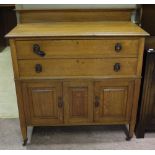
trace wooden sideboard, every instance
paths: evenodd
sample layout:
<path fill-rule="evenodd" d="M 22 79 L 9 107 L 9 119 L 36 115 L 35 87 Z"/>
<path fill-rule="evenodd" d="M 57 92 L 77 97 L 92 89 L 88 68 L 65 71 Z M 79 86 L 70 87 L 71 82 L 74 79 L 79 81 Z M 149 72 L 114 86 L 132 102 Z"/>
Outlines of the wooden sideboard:
<path fill-rule="evenodd" d="M 150 37 L 146 39 L 145 52 L 146 52 L 143 66 L 143 76 L 140 96 L 140 100 L 138 113 L 136 129 L 136 137 L 139 138 L 144 138 L 145 132 L 147 131 L 151 131 L 155 130 L 155 49 L 155 37 Z"/>
<path fill-rule="evenodd" d="M 145 52 L 144 59 L 142 77 L 143 75 L 142 82 L 140 96 L 139 104 L 138 109 L 137 121 L 136 128 L 136 134 L 137 138 L 144 138 L 145 132 L 148 131 L 153 131 L 155 128 L 155 76 L 154 78 L 155 72 L 155 50 L 154 52 L 155 46 L 155 28 L 154 30 L 155 24 L 155 18 L 154 20 L 155 12 L 155 5 L 142 5 L 141 24 L 142 28 L 151 34 L 150 35 L 150 36 L 146 38 L 145 45 Z"/>
<path fill-rule="evenodd" d="M 145 37 L 149 35 L 139 27 L 127 20 L 117 21 L 106 21 L 108 17 L 95 21 L 92 11 L 78 11 L 73 11 L 72 17 L 67 15 L 64 17 L 67 21 L 46 22 L 42 23 L 37 21 L 36 23 L 28 22 L 20 24 L 7 35 L 10 39 L 15 80 L 17 93 L 20 121 L 24 144 L 26 144 L 27 138 L 27 126 L 47 126 L 86 125 L 121 124 L 129 125 L 129 132 L 126 140 L 131 140 L 133 135 L 135 126 L 141 78 L 142 63 Z M 93 16 L 92 21 L 83 21 L 79 21 L 76 15 L 82 17 L 78 14 L 82 13 L 86 17 L 90 14 Z M 74 13 L 78 21 L 68 21 L 69 18 L 73 19 Z M 57 19 L 61 20 L 58 14 Z M 38 16 L 34 19 L 39 19 Z M 51 20 L 52 15 L 49 19 Z"/>

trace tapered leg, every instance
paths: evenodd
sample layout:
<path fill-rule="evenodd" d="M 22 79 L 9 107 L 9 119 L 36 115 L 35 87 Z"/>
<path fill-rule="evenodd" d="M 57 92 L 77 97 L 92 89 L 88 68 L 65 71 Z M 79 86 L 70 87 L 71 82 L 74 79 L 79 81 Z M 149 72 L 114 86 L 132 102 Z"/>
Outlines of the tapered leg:
<path fill-rule="evenodd" d="M 26 145 L 28 140 L 27 135 L 27 127 L 25 126 L 21 126 L 21 131 L 23 139 L 23 146 L 25 146 Z"/>
<path fill-rule="evenodd" d="M 129 129 L 128 134 L 126 140 L 131 140 L 132 136 L 133 138 L 135 128 L 136 120 L 137 113 L 138 101 L 139 97 L 140 87 L 141 80 L 140 79 L 136 79 L 135 82 L 135 87 L 134 91 L 133 104 L 132 102 L 133 106 L 132 105 L 131 119 L 129 125 Z"/>
<path fill-rule="evenodd" d="M 132 123 L 130 124 L 129 125 L 129 129 L 126 139 L 128 141 L 130 141 L 134 134 L 135 124 L 136 123 Z"/>
<path fill-rule="evenodd" d="M 16 88 L 17 99 L 18 107 L 19 114 L 20 126 L 23 139 L 23 143 L 24 147 L 26 145 L 28 140 L 27 135 L 27 130 L 26 119 L 23 100 L 22 94 L 21 83 L 19 80 L 15 80 Z"/>

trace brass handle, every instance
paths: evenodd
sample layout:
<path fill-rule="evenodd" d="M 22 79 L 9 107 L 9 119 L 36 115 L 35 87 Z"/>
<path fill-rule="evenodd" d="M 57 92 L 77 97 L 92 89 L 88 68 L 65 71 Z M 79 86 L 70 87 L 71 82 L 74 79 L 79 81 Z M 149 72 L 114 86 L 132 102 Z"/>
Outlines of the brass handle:
<path fill-rule="evenodd" d="M 58 107 L 61 108 L 63 107 L 63 98 L 62 97 L 58 97 Z"/>
<path fill-rule="evenodd" d="M 99 107 L 100 102 L 98 101 L 100 100 L 98 96 L 95 96 L 95 107 Z"/>
<path fill-rule="evenodd" d="M 45 52 L 40 50 L 40 46 L 38 44 L 34 44 L 33 47 L 33 52 L 41 57 L 44 57 L 46 55 Z"/>
<path fill-rule="evenodd" d="M 114 71 L 116 72 L 120 71 L 121 67 L 120 63 L 116 63 L 114 66 Z"/>
<path fill-rule="evenodd" d="M 115 50 L 116 52 L 120 52 L 122 49 L 122 45 L 119 43 L 118 42 L 115 46 Z"/>
<path fill-rule="evenodd" d="M 42 65 L 41 64 L 37 64 L 36 63 L 35 68 L 36 73 L 38 73 L 42 72 Z"/>

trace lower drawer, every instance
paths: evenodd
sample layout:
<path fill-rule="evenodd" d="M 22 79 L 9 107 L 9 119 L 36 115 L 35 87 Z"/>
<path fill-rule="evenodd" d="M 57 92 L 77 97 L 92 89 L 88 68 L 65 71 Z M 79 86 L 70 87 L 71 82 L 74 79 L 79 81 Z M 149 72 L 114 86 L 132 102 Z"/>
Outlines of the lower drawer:
<path fill-rule="evenodd" d="M 112 77 L 119 76 L 132 76 L 136 75 L 137 69 L 137 59 L 135 58 L 121 58 L 117 59 L 59 59 L 29 60 L 20 60 L 18 61 L 19 69 L 19 73 L 20 77 L 39 77 L 68 76 L 114 76 Z"/>

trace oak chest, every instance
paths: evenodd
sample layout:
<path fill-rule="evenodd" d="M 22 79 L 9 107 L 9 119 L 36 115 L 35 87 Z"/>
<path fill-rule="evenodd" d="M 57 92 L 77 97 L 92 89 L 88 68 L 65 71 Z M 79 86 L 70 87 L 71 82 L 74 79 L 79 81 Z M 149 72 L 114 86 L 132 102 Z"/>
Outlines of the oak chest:
<path fill-rule="evenodd" d="M 27 128 L 28 126 L 83 125 L 121 124 L 129 125 L 129 133 L 127 139 L 130 139 L 133 135 L 135 124 L 140 85 L 144 42 L 144 36 L 149 35 L 136 25 L 130 22 L 100 22 L 95 21 L 93 22 L 66 22 L 44 23 L 32 23 L 20 24 L 7 35 L 10 39 L 15 81 L 16 85 L 17 95 L 21 127 L 24 143 L 27 139 Z"/>

